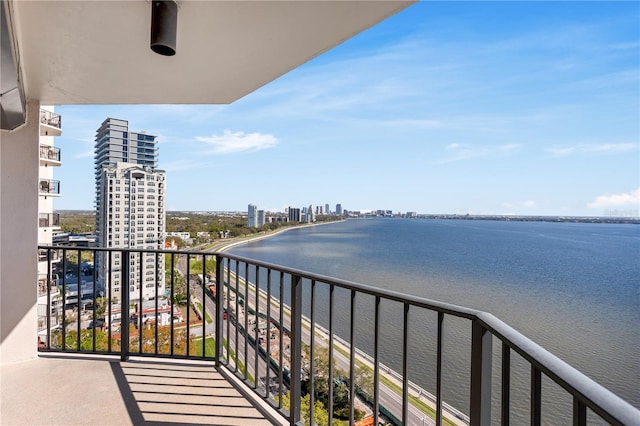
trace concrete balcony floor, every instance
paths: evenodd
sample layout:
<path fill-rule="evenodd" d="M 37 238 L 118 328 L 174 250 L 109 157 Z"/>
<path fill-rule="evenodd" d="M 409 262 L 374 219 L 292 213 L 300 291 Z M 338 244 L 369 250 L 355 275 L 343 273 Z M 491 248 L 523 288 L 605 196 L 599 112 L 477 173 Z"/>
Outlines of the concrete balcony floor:
<path fill-rule="evenodd" d="M 173 424 L 257 425 L 288 424 L 269 405 L 250 394 L 243 384 L 230 374 L 217 371 L 213 363 L 175 360 L 136 359 L 121 363 L 118 358 L 53 356 L 46 355 L 35 359 L 1 366 L 0 407 L 0 425 L 152 425 Z"/>

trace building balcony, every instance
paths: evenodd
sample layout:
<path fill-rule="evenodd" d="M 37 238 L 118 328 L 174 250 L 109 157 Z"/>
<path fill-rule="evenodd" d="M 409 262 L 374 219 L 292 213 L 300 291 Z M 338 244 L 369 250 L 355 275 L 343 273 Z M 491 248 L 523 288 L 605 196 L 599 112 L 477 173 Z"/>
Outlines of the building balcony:
<path fill-rule="evenodd" d="M 48 227 L 55 228 L 60 228 L 60 215 L 57 213 L 39 213 L 39 227 L 42 228 Z"/>
<path fill-rule="evenodd" d="M 40 136 L 59 136 L 62 134 L 61 125 L 61 116 L 53 112 L 42 109 L 40 109 Z"/>
<path fill-rule="evenodd" d="M 40 165 L 57 166 L 61 166 L 61 152 L 60 148 L 56 148 L 52 146 L 44 145 L 40 145 Z"/>
<path fill-rule="evenodd" d="M 585 425 L 589 423 L 636 424 L 640 411 L 488 313 L 221 253 L 125 249 L 39 247 L 52 259 L 55 252 L 67 271 L 57 283 L 61 294 L 82 294 L 80 300 L 66 297 L 60 310 L 46 320 L 45 333 L 39 333 L 39 351 L 44 358 L 8 371 L 9 380 L 48 375 L 43 372 L 53 370 L 51 390 L 55 394 L 52 411 L 61 416 L 79 406 L 91 405 L 88 415 L 104 416 L 104 409 L 112 410 L 115 423 L 169 422 L 218 423 L 221 415 L 227 424 L 267 422 L 295 424 L 325 411 L 325 419 L 342 419 L 353 425 L 360 416 L 371 417 L 371 421 L 408 425 L 483 425 L 498 420 L 503 424 L 544 423 Z M 214 411 L 236 406 L 213 398 L 221 388 L 240 389 L 239 403 L 249 411 Z M 79 258 L 96 258 L 98 274 L 82 275 Z M 432 353 L 433 364 L 421 365 L 410 353 L 417 350 Z M 414 377 L 416 371 L 433 371 L 432 383 L 415 383 Z M 155 262 L 153 275 L 148 277 L 138 265 L 151 258 Z M 452 368 L 466 378 L 452 388 Z M 118 270 L 108 268 L 114 258 L 125 259 Z M 60 385 L 76 390 L 72 399 L 59 390 Z M 390 352 L 381 350 L 391 341 L 398 342 Z M 75 287 L 66 281 L 75 270 Z M 32 413 L 19 413 L 27 424 Z M 88 359 L 64 359 L 69 355 Z M 2 394 L 8 400 L 18 396 Z M 14 386 L 26 392 L 27 386 Z"/>
<path fill-rule="evenodd" d="M 42 356 L 38 359 L 2 367 L 3 391 L 1 397 L 3 424 L 22 425 L 67 424 L 124 425 L 161 424 L 195 424 L 260 425 L 285 424 L 284 420 L 258 398 L 252 398 L 252 392 L 237 379 L 231 375 L 218 371 L 212 362 L 170 360 L 132 359 L 124 363 L 113 357 L 98 356 L 81 358 L 80 356 L 65 357 L 59 356 Z"/>
<path fill-rule="evenodd" d="M 40 196 L 56 196 L 56 197 L 60 196 L 60 181 L 56 180 L 40 179 L 38 188 Z"/>

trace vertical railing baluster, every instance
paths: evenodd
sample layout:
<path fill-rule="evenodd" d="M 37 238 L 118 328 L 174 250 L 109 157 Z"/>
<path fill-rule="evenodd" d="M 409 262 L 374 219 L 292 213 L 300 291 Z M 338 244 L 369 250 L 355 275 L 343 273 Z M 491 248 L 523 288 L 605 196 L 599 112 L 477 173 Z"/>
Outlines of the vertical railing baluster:
<path fill-rule="evenodd" d="M 244 276 L 244 326 L 243 339 L 244 343 L 243 347 L 244 359 L 243 365 L 244 367 L 243 372 L 243 376 L 246 381 L 248 378 L 248 335 L 249 337 L 248 330 L 249 302 L 249 287 L 248 283 L 249 277 L 249 264 L 245 262 L 244 265 L 245 266 L 244 271 L 245 271 Z"/>
<path fill-rule="evenodd" d="M 174 332 L 174 321 L 175 299 L 175 254 L 171 252 L 170 263 L 170 274 L 171 284 L 170 293 L 171 301 L 170 306 L 171 310 L 170 321 L 170 355 L 173 356 L 174 354 L 174 341 L 175 337 Z"/>
<path fill-rule="evenodd" d="M 356 348 L 355 343 L 355 331 L 356 309 L 356 294 L 355 290 L 351 290 L 350 301 L 350 343 L 349 366 L 349 418 L 350 424 L 353 424 L 355 420 L 355 353 Z"/>
<path fill-rule="evenodd" d="M 51 301 L 51 294 L 52 272 L 52 249 L 47 249 L 47 307 L 46 324 L 47 328 L 46 345 L 46 349 L 51 349 L 51 314 L 52 310 Z"/>
<path fill-rule="evenodd" d="M 221 364 L 221 360 L 223 356 L 224 339 L 223 332 L 223 316 L 224 284 L 224 258 L 218 254 L 216 256 L 216 295 L 214 301 L 216 307 L 215 314 L 215 321 L 216 325 L 215 332 L 215 364 L 216 368 L 219 368 Z M 229 295 L 227 290 L 227 303 L 229 300 Z"/>
<path fill-rule="evenodd" d="M 587 409 L 586 405 L 579 400 L 575 395 L 573 401 L 573 426 L 587 426 Z"/>
<path fill-rule="evenodd" d="M 265 392 L 265 398 L 269 399 L 270 393 L 270 373 L 272 360 L 271 359 L 271 348 L 270 344 L 271 338 L 271 303 L 272 299 L 271 292 L 271 275 L 272 271 L 269 267 L 267 270 L 267 310 L 266 314 L 267 318 L 266 349 L 266 357 Z"/>
<path fill-rule="evenodd" d="M 230 276 L 231 272 L 231 260 L 227 259 L 226 263 L 227 267 L 226 271 L 227 275 L 226 283 L 227 305 L 227 314 L 226 343 L 228 349 L 230 348 L 230 343 L 231 311 L 231 304 L 230 300 L 231 294 L 231 280 Z M 229 349 L 227 350 L 227 356 L 226 361 L 228 366 L 230 362 L 230 354 Z M 224 349 L 224 337 L 220 344 L 221 344 Z"/>
<path fill-rule="evenodd" d="M 63 351 L 66 350 L 66 327 L 67 329 L 66 320 L 66 306 L 67 298 L 66 291 L 67 257 L 67 249 L 63 249 L 62 252 L 62 343 L 62 347 Z"/>
<path fill-rule="evenodd" d="M 137 320 L 139 335 L 139 353 L 142 354 L 143 352 L 143 323 L 142 319 L 143 313 L 143 302 L 144 264 L 144 256 L 142 251 L 140 251 L 138 256 L 139 260 L 138 264 L 139 272 L 139 297 L 137 305 L 138 307 L 138 313 Z"/>
<path fill-rule="evenodd" d="M 129 273 L 130 269 L 130 251 L 125 249 L 122 253 L 122 257 L 127 261 L 122 261 L 123 267 L 123 279 L 120 286 L 121 294 L 121 361 L 126 361 L 129 356 L 129 294 L 130 277 Z"/>
<path fill-rule="evenodd" d="M 240 325 L 239 316 L 239 302 L 240 298 L 239 283 L 239 262 L 237 259 L 235 262 L 235 282 L 236 298 L 235 302 L 236 314 L 235 318 L 236 318 L 235 334 L 234 369 L 235 372 L 239 372 L 240 370 L 238 366 L 239 350 L 239 329 Z"/>
<path fill-rule="evenodd" d="M 533 426 L 539 426 L 541 423 L 541 401 L 542 379 L 541 371 L 533 365 L 531 367 L 531 419 L 530 424 Z"/>
<path fill-rule="evenodd" d="M 490 425 L 491 421 L 491 387 L 492 337 L 490 332 L 477 320 L 472 320 L 471 373 L 470 400 L 470 426 L 481 426 Z"/>
<path fill-rule="evenodd" d="M 260 335 L 259 326 L 259 267 L 255 265 L 255 284 L 254 288 L 255 296 L 255 302 L 254 300 L 255 309 L 254 316 L 255 320 L 254 329 L 254 372 L 255 372 L 254 379 L 254 389 L 258 389 L 259 371 L 259 333 Z"/>
<path fill-rule="evenodd" d="M 329 336 L 328 373 L 329 377 L 328 384 L 329 389 L 328 396 L 328 410 L 329 426 L 333 424 L 334 389 L 333 365 L 334 361 L 334 327 L 333 323 L 334 313 L 334 293 L 335 287 L 332 283 L 330 286 L 329 299 Z"/>
<path fill-rule="evenodd" d="M 155 315 L 154 344 L 154 354 L 158 355 L 159 350 L 158 345 L 159 324 L 160 320 L 158 301 L 159 296 L 158 291 L 158 284 L 160 280 L 159 273 L 159 258 L 161 253 L 156 252 L 154 258 L 154 267 L 155 271 L 154 278 L 154 285 Z M 164 254 L 161 255 L 164 256 Z"/>
<path fill-rule="evenodd" d="M 109 326 L 108 335 L 108 352 L 111 353 L 112 351 L 112 341 L 113 327 L 112 304 L 112 271 L 113 267 L 112 262 L 112 252 L 110 249 L 107 254 L 108 268 L 107 279 L 107 283 L 106 283 L 108 295 L 107 301 L 108 305 L 108 328 Z M 104 256 L 101 256 L 100 259 L 104 261 Z"/>
<path fill-rule="evenodd" d="M 282 409 L 283 405 L 282 403 L 284 379 L 283 374 L 284 365 L 283 362 L 283 354 L 284 348 L 283 343 L 284 329 L 283 325 L 284 319 L 284 313 L 283 309 L 284 301 L 284 273 L 280 270 L 279 289 L 279 337 L 279 378 L 278 401 L 278 408 Z"/>
<path fill-rule="evenodd" d="M 97 300 L 96 291 L 96 283 L 97 279 L 96 274 L 97 276 L 96 269 L 96 254 L 95 249 L 92 253 L 92 259 L 94 267 L 93 266 L 92 281 L 92 289 L 93 295 L 92 293 L 93 298 L 92 309 L 92 319 L 93 323 L 92 332 L 92 348 L 93 352 L 96 352 L 96 324 L 97 326 L 96 309 Z"/>
<path fill-rule="evenodd" d="M 379 411 L 380 407 L 379 402 L 380 391 L 379 386 L 379 355 L 380 337 L 379 333 L 380 321 L 380 303 L 381 299 L 379 295 L 375 297 L 374 320 L 374 353 L 373 355 L 374 359 L 373 392 L 373 410 L 374 420 L 373 424 L 377 426 L 379 423 Z"/>
<path fill-rule="evenodd" d="M 311 280 L 310 309 L 310 347 L 309 384 L 310 406 L 309 412 L 310 424 L 314 424 L 315 412 L 314 414 L 315 394 L 315 360 L 314 362 L 315 354 L 315 292 L 316 280 Z"/>
<path fill-rule="evenodd" d="M 409 312 L 410 306 L 408 303 L 404 303 L 403 337 L 403 343 L 402 374 L 403 378 L 402 389 L 402 421 L 403 425 L 409 425 L 409 420 L 408 415 L 409 413 L 408 392 L 408 347 L 409 349 L 408 339 L 409 331 L 408 333 Z"/>
<path fill-rule="evenodd" d="M 191 298 L 190 287 L 191 283 L 190 276 L 190 268 L 191 254 L 186 255 L 187 260 L 186 267 L 186 317 L 187 321 L 186 328 L 186 337 L 185 335 L 186 342 L 186 355 L 188 356 L 190 353 L 190 314 Z"/>
<path fill-rule="evenodd" d="M 502 376 L 501 387 L 501 426 L 509 426 L 510 422 L 510 363 L 510 357 L 511 351 L 508 345 L 503 340 L 502 345 L 502 363 L 501 372 Z"/>
<path fill-rule="evenodd" d="M 302 309 L 302 280 L 300 276 L 292 275 L 291 278 L 291 333 L 290 354 L 291 366 L 290 389 L 290 424 L 293 426 L 300 420 L 301 416 L 300 410 L 301 406 L 301 357 Z"/>
<path fill-rule="evenodd" d="M 78 278 L 77 283 L 77 301 L 76 308 L 77 316 L 76 314 L 77 326 L 77 351 L 82 351 L 81 340 L 81 304 L 82 294 L 81 259 L 81 251 L 79 248 L 77 251 L 77 256 L 78 256 L 76 273 Z"/>
<path fill-rule="evenodd" d="M 202 359 L 206 358 L 206 321 L 207 316 L 206 313 L 206 300 L 207 302 L 206 293 L 206 254 L 202 254 L 202 260 L 203 264 L 202 269 L 202 299 L 201 297 L 202 311 L 201 313 L 202 317 Z M 216 295 L 218 290 L 216 289 Z"/>
<path fill-rule="evenodd" d="M 436 381 L 436 426 L 442 426 L 442 364 L 443 340 L 443 332 L 444 312 L 438 312 L 437 323 L 437 358 L 436 362 L 437 366 Z"/>

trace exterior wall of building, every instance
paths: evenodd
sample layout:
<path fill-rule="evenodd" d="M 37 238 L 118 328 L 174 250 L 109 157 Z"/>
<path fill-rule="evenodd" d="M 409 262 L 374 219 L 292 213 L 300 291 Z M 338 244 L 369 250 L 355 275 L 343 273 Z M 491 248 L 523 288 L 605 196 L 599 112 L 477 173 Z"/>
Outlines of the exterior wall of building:
<path fill-rule="evenodd" d="M 99 247 L 143 249 L 155 250 L 164 248 L 166 222 L 165 199 L 165 172 L 156 169 L 158 155 L 155 136 L 140 132 L 130 132 L 126 120 L 107 118 L 97 130 L 95 152 L 96 194 L 96 242 Z M 130 268 L 129 284 L 130 300 L 140 299 L 140 290 L 142 286 L 142 299 L 150 299 L 164 294 L 164 256 L 159 256 L 156 266 L 155 254 L 143 254 L 142 259 L 137 255 L 132 255 L 128 261 Z M 119 254 L 113 253 L 109 269 L 108 258 L 105 254 L 98 257 L 98 273 L 100 285 L 106 290 L 110 288 L 112 297 L 120 297 L 122 285 L 126 277 L 122 276 L 125 259 L 121 259 Z"/>
<path fill-rule="evenodd" d="M 257 215 L 258 213 L 257 206 L 249 203 L 248 208 L 248 217 L 247 219 L 248 227 L 257 227 Z"/>
<path fill-rule="evenodd" d="M 118 163 L 114 166 L 104 166 L 101 179 L 100 227 L 96 230 L 101 247 L 142 249 L 155 250 L 164 248 L 166 213 L 164 205 L 165 187 L 165 172 L 142 167 L 129 163 Z M 157 264 L 157 275 L 155 254 L 149 253 L 143 255 L 141 260 L 139 255 L 132 255 L 129 261 L 130 269 L 129 286 L 130 300 L 140 299 L 140 287 L 142 286 L 143 299 L 155 298 L 157 282 L 159 296 L 164 294 L 164 256 L 159 256 Z M 108 260 L 106 255 L 100 256 L 98 271 L 99 281 L 105 289 L 111 287 L 112 297 L 120 297 L 125 277 L 123 275 L 123 261 L 120 254 L 114 252 L 111 259 L 111 276 L 109 276 Z"/>
<path fill-rule="evenodd" d="M 257 213 L 257 227 L 261 227 L 265 225 L 265 211 L 263 210 L 258 210 Z"/>
<path fill-rule="evenodd" d="M 37 331 L 36 300 L 37 264 L 34 260 L 37 256 L 38 229 L 39 139 L 39 101 L 29 101 L 27 105 L 27 122 L 22 127 L 11 132 L 2 132 L 0 147 L 0 250 L 2 254 L 0 258 L 0 362 L 6 364 L 34 358 L 37 353 L 36 335 Z"/>

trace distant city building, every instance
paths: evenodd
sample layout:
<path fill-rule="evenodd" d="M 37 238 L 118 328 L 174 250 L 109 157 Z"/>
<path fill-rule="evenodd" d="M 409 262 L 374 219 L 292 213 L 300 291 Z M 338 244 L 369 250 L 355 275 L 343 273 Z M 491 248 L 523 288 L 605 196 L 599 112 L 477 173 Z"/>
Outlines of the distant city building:
<path fill-rule="evenodd" d="M 415 212 L 407 212 L 406 215 L 407 218 L 417 218 L 417 213 Z"/>
<path fill-rule="evenodd" d="M 327 202 L 327 204 L 325 204 L 325 214 L 329 215 L 330 213 L 330 206 Z"/>
<path fill-rule="evenodd" d="M 258 210 L 257 213 L 257 227 L 261 227 L 265 225 L 265 211 L 263 210 Z"/>
<path fill-rule="evenodd" d="M 301 220 L 301 211 L 299 208 L 289 207 L 288 213 L 289 215 L 289 221 L 292 222 L 300 222 Z"/>
<path fill-rule="evenodd" d="M 248 227 L 252 228 L 253 227 L 258 227 L 257 222 L 257 217 L 258 209 L 256 205 L 250 204 L 248 206 L 248 215 L 247 219 Z"/>
<path fill-rule="evenodd" d="M 336 204 L 336 209 L 335 211 L 336 215 L 341 216 L 344 214 L 343 209 L 341 204 Z"/>
<path fill-rule="evenodd" d="M 143 132 L 129 132 L 127 120 L 107 118 L 97 130 L 95 149 L 96 210 L 96 246 L 108 248 L 163 249 L 164 245 L 166 220 L 165 201 L 165 172 L 156 168 L 158 156 L 156 136 L 150 135 Z M 120 297 L 121 287 L 126 278 L 123 274 L 123 263 L 129 262 L 129 284 L 130 300 L 140 300 L 140 290 L 142 286 L 142 299 L 150 299 L 164 292 L 164 257 L 160 256 L 157 260 L 154 254 L 132 255 L 130 259 L 121 259 L 120 253 L 112 253 L 110 266 L 107 253 L 100 253 L 97 259 L 98 283 L 105 288 L 111 287 L 113 297 Z"/>
<path fill-rule="evenodd" d="M 315 222 L 315 216 L 314 212 L 313 205 L 309 205 L 308 210 L 307 208 L 306 221 L 307 223 L 311 223 Z"/>

